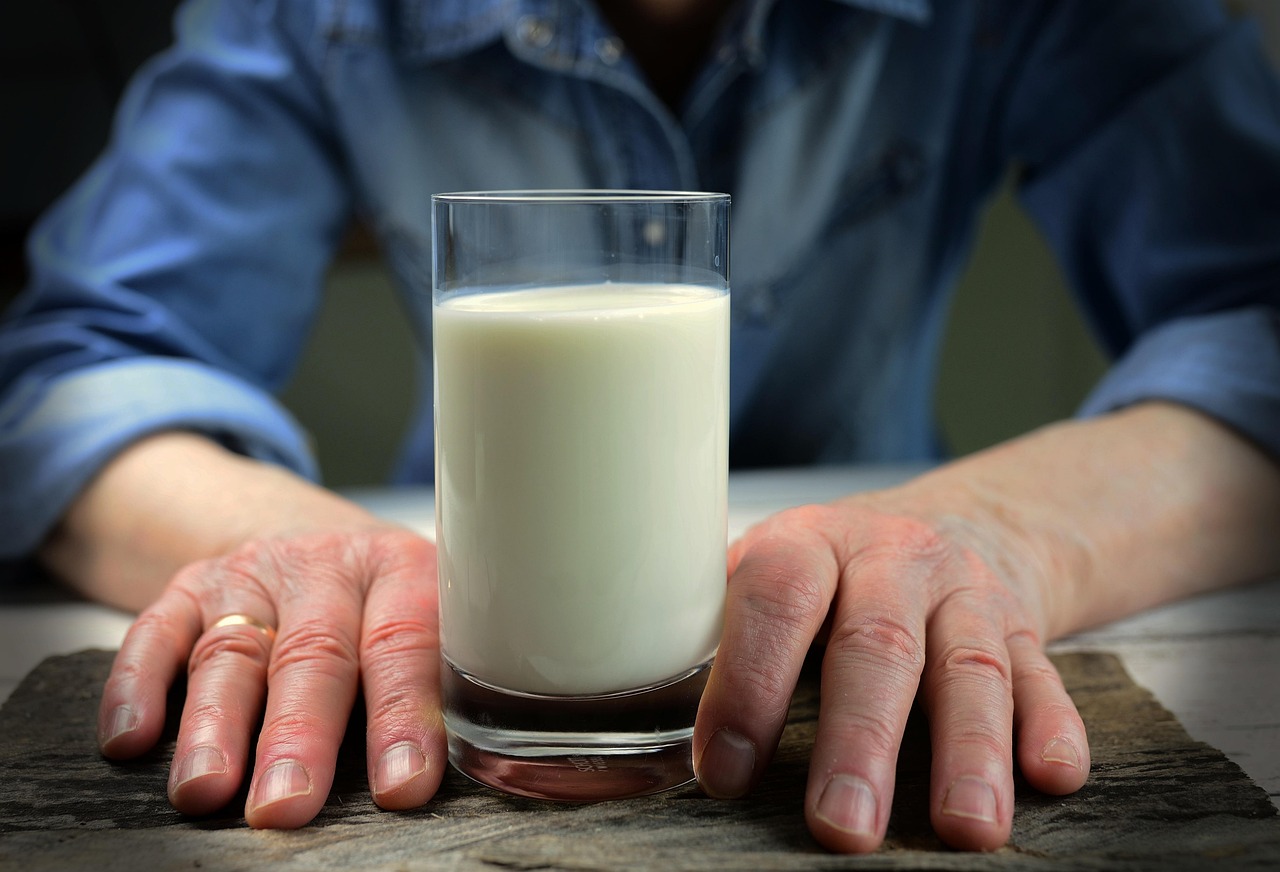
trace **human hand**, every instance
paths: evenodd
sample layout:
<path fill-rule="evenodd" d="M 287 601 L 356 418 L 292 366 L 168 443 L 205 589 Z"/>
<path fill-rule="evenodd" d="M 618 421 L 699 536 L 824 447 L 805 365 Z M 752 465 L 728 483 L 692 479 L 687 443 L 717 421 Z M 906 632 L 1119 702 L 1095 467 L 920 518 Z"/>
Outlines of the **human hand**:
<path fill-rule="evenodd" d="M 185 668 L 189 683 L 169 779 L 169 798 L 175 808 L 187 814 L 206 814 L 226 805 L 252 771 L 245 816 L 251 827 L 299 827 L 312 820 L 326 800 L 334 777 L 337 754 L 359 686 L 366 700 L 368 768 L 373 799 L 383 808 L 402 809 L 422 805 L 436 792 L 447 763 L 439 700 L 435 546 L 403 528 L 370 526 L 349 531 L 308 533 L 251 541 L 223 556 L 189 565 L 177 574 L 156 602 L 141 613 L 126 637 L 106 683 L 99 716 L 99 742 L 104 755 L 118 760 L 135 757 L 154 747 L 164 724 L 167 691 Z M 254 760 L 249 759 L 253 731 L 265 711 Z M 250 618 L 218 625 L 228 615 Z"/>
<path fill-rule="evenodd" d="M 825 847 L 842 852 L 873 851 L 885 837 L 894 788 L 895 764 L 908 714 L 918 696 L 929 719 L 933 752 L 929 808 L 934 829 L 949 846 L 991 851 L 1008 841 L 1012 820 L 1014 758 L 1030 785 L 1046 793 L 1065 794 L 1082 787 L 1090 766 L 1084 725 L 1042 647 L 1049 627 L 1048 579 L 1039 561 L 1009 535 L 1006 525 L 950 490 L 938 492 L 917 486 L 786 511 L 753 528 L 731 549 L 725 631 L 699 714 L 694 740 L 696 772 L 707 793 L 730 798 L 745 794 L 759 778 L 780 737 L 802 663 L 814 638 L 825 636 L 821 678 L 821 705 L 804 809 L 810 831 Z"/>
<path fill-rule="evenodd" d="M 1041 646 L 1053 638 L 1199 592 L 1272 576 L 1280 569 L 1280 464 L 1236 433 L 1192 409 L 1153 400 L 1093 419 L 1057 423 L 939 468 L 898 488 L 785 512 L 756 527 L 731 549 L 725 629 L 695 726 L 695 769 L 704 788 L 715 796 L 741 796 L 757 781 L 776 746 L 802 662 L 814 638 L 825 635 L 819 721 L 806 792 L 805 816 L 815 838 L 833 851 L 866 852 L 876 848 L 884 838 L 892 800 L 895 763 L 907 715 L 918 697 L 928 718 L 933 752 L 929 808 L 936 833 L 957 849 L 994 849 L 1006 843 L 1011 829 L 1014 759 L 1030 786 L 1054 795 L 1081 788 L 1090 768 L 1084 724 Z"/>
<path fill-rule="evenodd" d="M 1014 742 L 1024 777 L 1043 792 L 1067 793 L 1083 785 L 1089 763 L 1084 727 L 1040 645 L 1048 639 L 1171 599 L 1280 572 L 1280 465 L 1198 412 L 1151 402 L 1097 420 L 1059 425 L 943 468 L 901 488 L 782 513 L 755 528 L 731 550 L 725 633 L 694 731 L 695 766 L 704 788 L 718 796 L 742 795 L 757 781 L 778 741 L 801 664 L 815 637 L 826 635 L 822 704 L 804 811 L 815 838 L 836 851 L 872 851 L 885 836 L 902 727 L 918 692 L 929 717 L 934 751 L 930 808 L 937 833 L 956 848 L 996 848 L 1007 840 L 1011 824 Z M 104 693 L 101 722 L 103 752 L 118 759 L 142 753 L 159 738 L 166 689 L 191 657 L 193 665 L 170 791 L 176 806 L 193 814 L 228 802 L 247 769 L 248 742 L 258 711 L 267 706 L 246 813 L 253 826 L 300 826 L 323 805 L 359 675 L 369 711 L 369 762 L 374 799 L 385 808 L 412 808 L 433 796 L 446 765 L 438 695 L 434 546 L 328 493 L 184 434 L 164 434 L 125 452 L 86 490 L 43 555 L 86 595 L 124 606 L 164 589 L 127 638 Z M 272 763 L 297 760 L 308 778 L 300 795 L 264 803 L 263 790 L 290 783 Z M 227 614 L 247 614 L 280 630 L 274 647 L 249 625 L 210 628 Z M 277 535 L 239 546 L 245 530 Z M 211 747 L 212 768 L 189 755 Z M 189 565 L 196 555 L 227 554 Z"/>

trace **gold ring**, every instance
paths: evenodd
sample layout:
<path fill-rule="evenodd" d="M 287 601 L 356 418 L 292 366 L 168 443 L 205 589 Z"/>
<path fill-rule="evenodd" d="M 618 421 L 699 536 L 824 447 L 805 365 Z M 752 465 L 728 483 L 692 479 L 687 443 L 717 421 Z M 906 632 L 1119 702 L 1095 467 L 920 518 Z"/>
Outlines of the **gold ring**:
<path fill-rule="evenodd" d="M 234 626 L 247 626 L 264 634 L 267 638 L 269 644 L 274 642 L 276 635 L 276 629 L 263 621 L 246 614 L 229 614 L 215 621 L 206 632 L 223 627 Z"/>

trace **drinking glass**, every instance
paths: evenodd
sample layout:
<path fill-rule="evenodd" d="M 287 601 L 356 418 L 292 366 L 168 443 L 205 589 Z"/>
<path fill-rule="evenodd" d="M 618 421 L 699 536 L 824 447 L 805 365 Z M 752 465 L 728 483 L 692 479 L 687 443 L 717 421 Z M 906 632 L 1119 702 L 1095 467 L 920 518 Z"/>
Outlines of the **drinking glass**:
<path fill-rule="evenodd" d="M 435 381 L 436 509 L 444 711 L 451 763 L 470 778 L 511 793 L 557 800 L 598 800 L 651 793 L 690 782 L 693 719 L 720 636 L 726 577 L 729 284 L 729 196 L 711 193 L 585 190 L 450 193 L 433 196 L 433 346 Z"/>

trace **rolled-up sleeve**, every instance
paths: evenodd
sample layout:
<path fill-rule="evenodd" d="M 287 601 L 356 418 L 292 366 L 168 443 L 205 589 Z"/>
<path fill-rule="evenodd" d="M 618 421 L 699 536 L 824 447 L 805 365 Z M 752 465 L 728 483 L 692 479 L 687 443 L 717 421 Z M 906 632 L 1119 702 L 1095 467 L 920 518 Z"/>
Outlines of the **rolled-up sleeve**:
<path fill-rule="evenodd" d="M 1020 196 L 1062 261 L 1100 339 L 1117 361 L 1080 408 L 1083 415 L 1097 414 L 1153 398 L 1179 402 L 1214 416 L 1280 459 L 1280 88 L 1252 24 L 1231 19 L 1208 1 L 1090 3 L 1058 4 L 1020 67 L 1027 73 L 1010 100 L 1007 129 L 1009 150 L 1026 167 Z"/>
<path fill-rule="evenodd" d="M 290 374 L 319 305 L 323 273 L 349 213 L 349 195 L 338 150 L 327 128 L 323 89 L 305 55 L 307 22 L 283 22 L 275 3 L 246 0 L 188 3 L 178 15 L 176 44 L 144 68 L 126 93 L 105 155 L 40 221 L 28 244 L 32 281 L 0 324 L 0 557 L 21 557 L 36 546 L 93 474 L 125 445 L 159 429 L 186 429 L 207 433 L 236 450 L 314 476 L 316 471 L 305 433 L 273 395 Z"/>
<path fill-rule="evenodd" d="M 1082 415 L 1098 414 L 1147 400 L 1160 399 L 1181 403 L 1209 414 L 1280 458 L 1280 372 L 1275 353 L 1280 344 L 1280 313 L 1274 308 L 1256 307 L 1166 322 L 1144 334 L 1124 355 L 1088 397 L 1081 410 Z"/>

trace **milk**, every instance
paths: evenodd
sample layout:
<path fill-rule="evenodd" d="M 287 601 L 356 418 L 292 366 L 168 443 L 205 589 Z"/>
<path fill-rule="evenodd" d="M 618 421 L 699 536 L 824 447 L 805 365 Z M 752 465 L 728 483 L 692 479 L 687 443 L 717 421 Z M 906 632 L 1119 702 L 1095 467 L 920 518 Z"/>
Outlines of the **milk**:
<path fill-rule="evenodd" d="M 437 526 L 443 652 L 452 665 L 499 689 L 542 694 L 597 694 L 644 687 L 678 676 L 712 657 L 718 641 L 725 586 L 729 296 L 695 286 L 607 284 L 499 292 L 449 298 L 434 307 Z"/>

